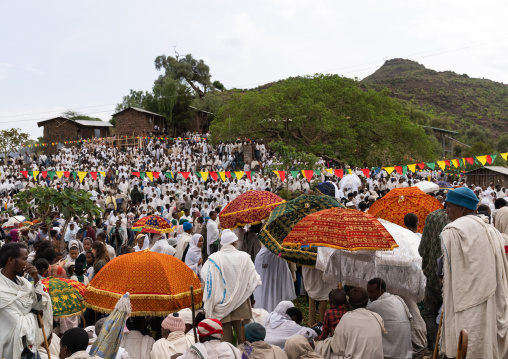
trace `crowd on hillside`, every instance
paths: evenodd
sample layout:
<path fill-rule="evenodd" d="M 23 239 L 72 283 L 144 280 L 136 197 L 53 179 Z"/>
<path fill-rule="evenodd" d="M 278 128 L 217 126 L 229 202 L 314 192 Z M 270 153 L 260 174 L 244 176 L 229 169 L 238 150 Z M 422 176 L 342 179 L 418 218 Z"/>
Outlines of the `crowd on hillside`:
<path fill-rule="evenodd" d="M 269 170 L 279 163 L 277 156 L 261 142 L 228 142 L 213 146 L 199 135 L 171 143 L 148 140 L 143 148 L 131 147 L 116 148 L 97 143 L 61 149 L 57 154 L 33 155 L 28 162 L 17 157 L 0 167 L 0 193 L 3 223 L 12 222 L 3 235 L 5 244 L 0 248 L 0 323 L 8 323 L 0 331 L 0 358 L 47 358 L 48 354 L 32 310 L 51 311 L 51 303 L 39 280 L 49 277 L 74 279 L 86 285 L 114 258 L 133 252 L 148 250 L 177 257 L 196 273 L 208 295 L 195 319 L 188 308 L 158 321 L 149 317 L 132 317 L 128 321 L 116 358 L 290 358 L 424 358 L 434 348 L 441 311 L 445 312 L 441 348 L 446 356 L 454 358 L 459 330 L 469 328 L 470 358 L 502 358 L 508 349 L 507 330 L 508 266 L 504 252 L 505 239 L 508 235 L 508 210 L 504 188 L 494 185 L 484 188 L 458 181 L 455 191 L 431 193 L 447 208 L 433 212 L 427 217 L 420 247 L 427 283 L 423 316 L 400 297 L 389 292 L 390 285 L 383 278 L 371 277 L 367 286 L 341 289 L 323 279 L 323 273 L 314 268 L 298 267 L 272 253 L 257 240 L 261 225 L 242 226 L 232 230 L 221 228 L 218 215 L 227 204 L 248 190 L 316 192 L 315 185 L 329 180 L 336 190 L 332 195 L 349 209 L 364 211 L 394 188 L 416 186 L 420 181 L 441 179 L 440 174 L 428 172 L 401 175 L 373 169 L 367 179 L 361 170 L 354 170 L 342 180 L 323 170 L 310 181 L 301 175 L 297 179 L 287 178 L 284 182 Z M 89 192 L 94 203 L 104 210 L 100 218 L 74 218 L 67 226 L 60 213 L 54 213 L 51 226 L 24 223 L 12 217 L 20 214 L 14 200 L 14 194 L 36 186 L 47 186 L 57 189 L 72 188 Z M 85 312 L 86 327 L 78 315 L 45 323 L 51 357 L 89 358 L 89 351 L 104 325 L 104 315 L 89 309 Z M 150 215 L 163 216 L 175 231 L 167 234 L 141 234 L 131 229 L 136 221 Z M 95 180 L 89 175 L 82 179 L 62 176 L 26 178 L 19 171 L 27 167 L 32 171 L 89 171 L 106 173 Z M 205 179 L 195 174 L 202 171 L 236 171 L 238 176 L 224 180 Z M 173 172 L 175 177 L 141 178 L 131 172 Z M 418 217 L 409 213 L 405 227 L 416 232 Z M 309 307 L 308 315 L 302 314 L 300 296 L 306 296 Z M 321 158 L 316 166 L 324 170 L 334 165 Z M 252 159 L 248 162 L 244 153 L 246 146 L 252 146 Z M 194 325 L 200 341 L 196 343 L 192 331 Z M 180 175 L 179 171 L 191 173 L 187 179 Z M 452 281 L 451 267 L 458 269 Z M 32 203 L 33 214 L 38 204 Z"/>

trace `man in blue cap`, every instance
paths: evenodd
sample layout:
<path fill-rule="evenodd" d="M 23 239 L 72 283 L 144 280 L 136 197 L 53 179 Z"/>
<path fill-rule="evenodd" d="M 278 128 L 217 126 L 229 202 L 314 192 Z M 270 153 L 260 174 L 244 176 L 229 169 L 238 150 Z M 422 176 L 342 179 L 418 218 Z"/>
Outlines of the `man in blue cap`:
<path fill-rule="evenodd" d="M 502 358 L 508 350 L 508 280 L 508 262 L 505 255 L 504 240 L 495 228 L 474 215 L 479 200 L 471 189 L 463 187 L 448 192 L 446 200 L 446 212 L 451 221 L 441 232 L 443 260 L 443 319 L 441 352 L 450 358 L 455 358 L 459 332 L 464 328 L 468 333 L 468 358 Z"/>
<path fill-rule="evenodd" d="M 185 258 L 184 253 L 189 244 L 190 240 L 192 237 L 192 230 L 193 226 L 191 222 L 185 221 L 182 226 L 184 233 L 183 233 L 178 237 L 177 238 L 178 243 L 177 244 L 176 250 L 175 257 L 183 261 L 184 261 Z"/>

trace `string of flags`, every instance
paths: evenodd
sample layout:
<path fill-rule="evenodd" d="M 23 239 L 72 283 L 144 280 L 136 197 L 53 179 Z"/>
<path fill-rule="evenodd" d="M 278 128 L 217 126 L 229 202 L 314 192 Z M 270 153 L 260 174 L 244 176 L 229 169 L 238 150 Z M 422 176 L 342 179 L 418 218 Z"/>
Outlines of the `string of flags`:
<path fill-rule="evenodd" d="M 89 143 L 97 141 L 108 140 L 113 140 L 113 137 L 106 137 L 102 138 L 86 139 L 72 141 L 56 142 L 41 143 L 31 144 L 23 144 L 22 147 L 46 147 L 50 145 L 54 146 L 61 144 L 78 144 Z M 176 137 L 153 137 L 145 136 L 147 137 L 139 136 L 120 136 L 115 139 L 143 139 L 166 140 L 181 140 L 198 139 L 198 138 Z M 199 139 L 203 140 L 207 140 L 207 138 L 199 138 Z"/>

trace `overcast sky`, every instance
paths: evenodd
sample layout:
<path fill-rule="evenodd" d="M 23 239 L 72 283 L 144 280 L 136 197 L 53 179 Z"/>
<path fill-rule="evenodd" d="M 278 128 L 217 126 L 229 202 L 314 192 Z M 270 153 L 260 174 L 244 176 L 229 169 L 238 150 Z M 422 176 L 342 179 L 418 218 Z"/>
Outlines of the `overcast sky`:
<path fill-rule="evenodd" d="M 508 1 L 434 0 L 366 0 L 360 1 L 326 0 L 183 1 L 145 0 L 27 1 L 1 1 L 0 9 L 0 129 L 18 127 L 35 137 L 42 135 L 42 128 L 37 127 L 37 121 L 55 117 L 68 108 L 108 120 L 114 107 L 130 89 L 149 90 L 158 74 L 153 65 L 155 57 L 162 54 L 173 55 L 173 45 L 181 55 L 189 53 L 210 65 L 212 80 L 220 80 L 226 87 L 248 88 L 291 76 L 319 73 L 333 73 L 362 78 L 374 72 L 387 59 L 399 57 L 413 59 L 430 68 L 441 71 L 448 70 L 508 83 L 508 31 L 505 27 Z"/>

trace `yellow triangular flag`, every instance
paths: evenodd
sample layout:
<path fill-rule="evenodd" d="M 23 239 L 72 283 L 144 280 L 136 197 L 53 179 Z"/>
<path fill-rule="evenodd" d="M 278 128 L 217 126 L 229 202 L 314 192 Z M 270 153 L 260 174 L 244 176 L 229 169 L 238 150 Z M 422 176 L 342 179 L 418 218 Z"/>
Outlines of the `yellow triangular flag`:
<path fill-rule="evenodd" d="M 332 168 L 329 168 L 325 169 L 329 174 L 333 174 L 333 169 Z"/>
<path fill-rule="evenodd" d="M 56 171 L 56 175 L 58 178 L 62 178 L 63 174 L 63 171 Z"/>
<path fill-rule="evenodd" d="M 236 178 L 239 180 L 244 176 L 244 172 L 242 171 L 234 171 Z"/>
<path fill-rule="evenodd" d="M 486 155 L 484 156 L 476 156 L 476 157 L 481 164 L 484 165 L 485 165 L 485 164 L 487 161 L 487 157 Z"/>
<path fill-rule="evenodd" d="M 394 167 L 383 167 L 385 171 L 389 174 L 390 174 L 394 171 Z"/>
<path fill-rule="evenodd" d="M 276 174 L 279 179 L 280 179 L 280 175 L 279 175 L 278 171 L 277 171 L 273 170 L 275 171 L 271 171 Z"/>
<path fill-rule="evenodd" d="M 38 176 L 40 172 L 40 171 L 33 171 L 33 177 L 36 181 Z"/>
<path fill-rule="evenodd" d="M 458 159 L 454 159 L 451 161 L 455 168 L 459 167 L 460 164 Z"/>
<path fill-rule="evenodd" d="M 153 181 L 153 173 L 151 172 L 146 172 L 146 176 L 151 180 L 149 181 Z"/>
<path fill-rule="evenodd" d="M 100 175 L 105 178 L 106 177 L 106 173 L 104 172 L 99 172 Z"/>
<path fill-rule="evenodd" d="M 349 174 L 353 174 L 352 173 L 351 169 L 348 169 Z"/>
<path fill-rule="evenodd" d="M 78 175 L 80 183 L 82 182 L 84 178 L 87 174 L 87 172 L 81 171 L 83 172 L 78 172 Z"/>
<path fill-rule="evenodd" d="M 223 182 L 224 180 L 224 183 L 226 179 L 225 172 L 219 172 L 219 174 Z"/>
<path fill-rule="evenodd" d="M 204 182 L 206 182 L 208 178 L 209 174 L 209 172 L 200 172 L 200 174 Z"/>
<path fill-rule="evenodd" d="M 445 170 L 446 165 L 445 161 L 438 161 L 436 162 L 439 166 L 440 167 L 444 170 Z"/>
<path fill-rule="evenodd" d="M 500 153 L 500 154 L 505 161 L 507 161 L 508 159 L 508 152 L 506 153 Z"/>
<path fill-rule="evenodd" d="M 413 173 L 417 172 L 416 171 L 416 164 L 409 164 L 411 165 L 407 165 L 408 169 Z"/>

